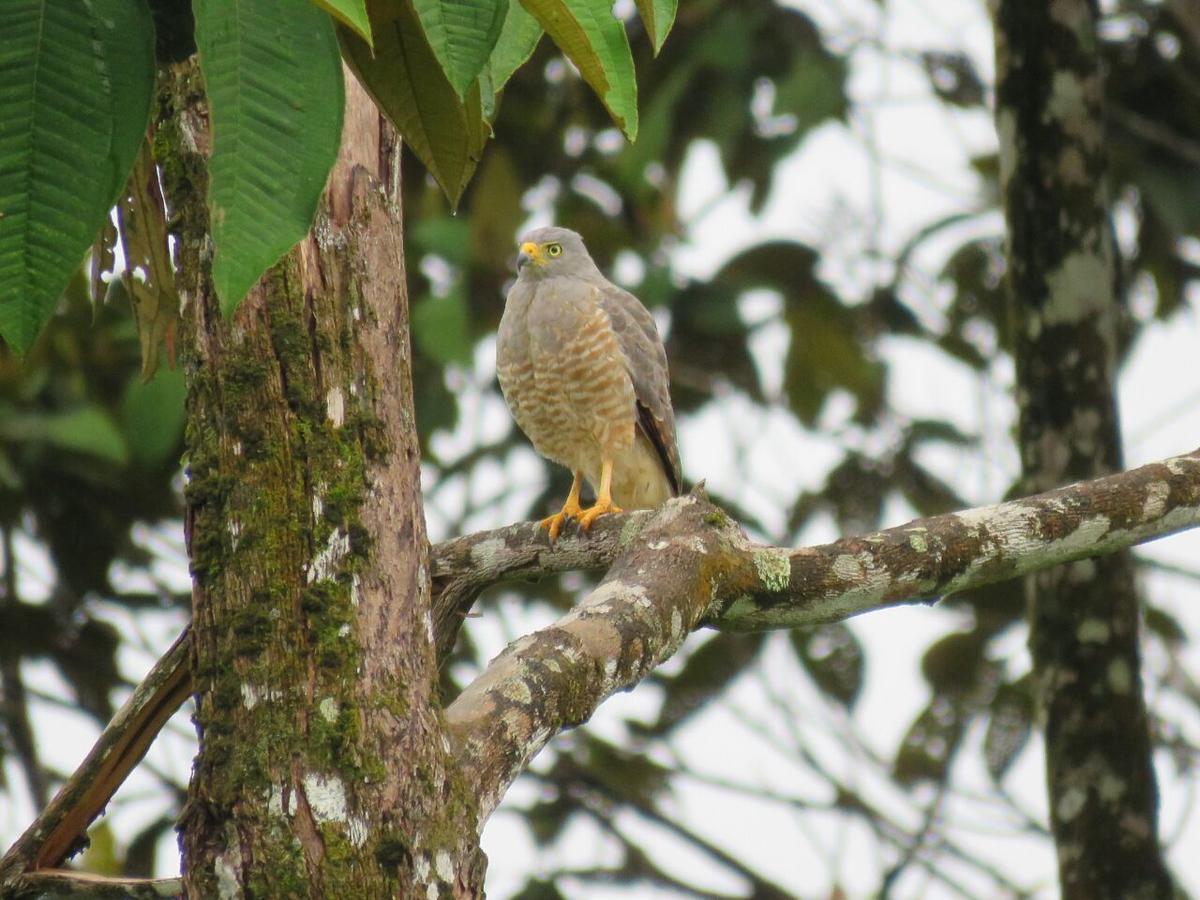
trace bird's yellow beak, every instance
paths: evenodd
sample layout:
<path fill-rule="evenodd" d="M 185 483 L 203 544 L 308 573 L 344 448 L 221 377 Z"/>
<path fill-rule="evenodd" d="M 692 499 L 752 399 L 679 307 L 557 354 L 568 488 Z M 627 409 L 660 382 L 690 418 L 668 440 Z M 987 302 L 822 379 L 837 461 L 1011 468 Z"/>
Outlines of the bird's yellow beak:
<path fill-rule="evenodd" d="M 517 265 L 518 271 L 523 268 L 526 264 L 531 262 L 538 266 L 543 265 L 545 261 L 541 247 L 537 244 L 533 242 L 524 242 L 519 247 L 519 252 Z"/>

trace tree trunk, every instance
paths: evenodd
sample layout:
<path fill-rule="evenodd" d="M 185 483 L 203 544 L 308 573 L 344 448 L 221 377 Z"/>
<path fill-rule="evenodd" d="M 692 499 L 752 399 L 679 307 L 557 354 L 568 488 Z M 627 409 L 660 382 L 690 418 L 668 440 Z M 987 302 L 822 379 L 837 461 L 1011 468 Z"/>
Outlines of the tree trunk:
<path fill-rule="evenodd" d="M 437 669 L 430 615 L 428 552 L 419 487 L 419 455 L 414 423 L 399 192 L 399 141 L 350 78 L 343 147 L 310 235 L 266 275 L 229 320 L 222 320 L 210 280 L 211 247 L 204 198 L 208 144 L 206 112 L 194 65 L 177 69 L 165 94 L 156 145 L 178 240 L 179 280 L 186 305 L 182 341 L 188 387 L 187 533 L 194 587 L 193 658 L 200 748 L 180 826 L 186 895 L 190 897 L 354 897 L 474 895 L 481 892 L 484 858 L 478 847 L 473 800 L 460 786 L 436 698 Z"/>
<path fill-rule="evenodd" d="M 1122 469 L 1118 421 L 1113 389 L 1118 313 L 1114 259 L 1105 186 L 1106 154 L 1102 110 L 1103 91 L 1094 2 L 1071 0 L 1042 3 L 1002 0 L 996 13 L 997 111 L 1003 193 L 1008 224 L 1009 278 L 1013 301 L 1022 463 L 1026 490 L 1034 491 Z M 1030 579 L 1032 656 L 1045 725 L 1049 803 L 1063 898 L 1113 898 L 1170 897 L 1172 888 L 1157 839 L 1157 795 L 1148 722 L 1140 675 L 1139 612 L 1132 557 L 1124 552 L 1040 572 Z"/>

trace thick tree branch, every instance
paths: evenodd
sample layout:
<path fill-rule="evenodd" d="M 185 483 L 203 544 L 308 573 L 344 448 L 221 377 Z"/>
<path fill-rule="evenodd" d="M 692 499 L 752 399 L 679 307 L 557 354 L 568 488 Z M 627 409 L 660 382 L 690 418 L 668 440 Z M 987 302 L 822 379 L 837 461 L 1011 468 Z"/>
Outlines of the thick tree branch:
<path fill-rule="evenodd" d="M 703 624 L 727 630 L 757 630 L 810 625 L 839 620 L 878 608 L 936 598 L 1080 559 L 1101 556 L 1200 524 L 1200 450 L 1155 464 L 1000 504 L 932 517 L 860 537 L 846 538 L 820 547 L 785 550 L 754 549 L 753 563 L 758 580 L 755 590 L 739 597 L 722 596 Z M 780 588 L 779 583 L 784 556 L 788 562 L 788 583 Z"/>
<path fill-rule="evenodd" d="M 998 505 L 920 520 L 894 528 L 817 547 L 792 550 L 753 545 L 726 515 L 699 494 L 675 500 L 654 513 L 610 521 L 595 554 L 569 552 L 577 565 L 596 569 L 613 549 L 612 533 L 619 551 L 605 579 L 583 602 L 551 626 L 515 641 L 448 707 L 446 714 L 464 768 L 480 801 L 480 824 L 494 810 L 510 784 L 554 733 L 586 721 L 602 701 L 616 691 L 629 689 L 677 650 L 687 633 L 701 625 L 741 631 L 802 626 L 833 621 L 882 607 L 922 601 L 1070 561 L 1103 554 L 1200 524 L 1200 450 L 1130 471 Z M 483 567 L 494 577 L 528 576 L 554 570 L 564 558 L 545 548 L 543 536 L 521 551 L 517 539 L 527 525 L 461 538 L 451 556 L 435 553 L 438 577 L 480 583 L 470 572 Z M 536 561 L 543 552 L 546 568 L 538 570 Z"/>
<path fill-rule="evenodd" d="M 552 547 L 534 523 L 520 523 L 447 541 L 430 550 L 438 647 L 450 645 L 464 616 L 482 589 L 503 581 L 536 578 L 567 571 L 600 571 L 618 562 L 586 601 L 554 625 L 515 642 L 446 712 L 484 802 L 480 822 L 486 819 L 514 777 L 555 731 L 584 722 L 607 695 L 631 687 L 676 649 L 687 632 L 700 625 L 737 631 L 792 627 L 837 620 L 878 608 L 937 597 L 1072 560 L 1103 554 L 1200 524 L 1200 454 L 1200 450 L 1124 473 L 1001 504 L 917 521 L 898 527 L 813 548 L 783 549 L 753 545 L 721 510 L 695 495 L 658 509 L 602 518 L 587 536 L 566 534 Z M 190 693 L 187 630 L 138 688 L 62 791 L 0 862 L 0 886 L 18 872 L 57 864 L 107 802 L 162 725 Z"/>
<path fill-rule="evenodd" d="M 572 571 L 599 571 L 608 567 L 627 543 L 651 517 L 653 511 L 641 510 L 624 515 L 600 518 L 587 536 L 573 530 L 563 534 L 555 544 L 550 545 L 545 531 L 532 522 L 518 523 L 449 540 L 432 547 L 430 557 L 435 628 L 439 657 L 444 659 L 453 648 L 463 620 L 482 591 L 500 582 L 523 579 L 532 580 L 558 573 Z"/>

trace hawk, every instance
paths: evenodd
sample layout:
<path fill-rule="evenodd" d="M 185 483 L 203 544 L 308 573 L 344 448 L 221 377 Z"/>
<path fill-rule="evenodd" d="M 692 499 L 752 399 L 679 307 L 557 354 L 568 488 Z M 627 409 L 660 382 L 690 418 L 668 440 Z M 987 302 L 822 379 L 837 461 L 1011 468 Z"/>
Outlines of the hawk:
<path fill-rule="evenodd" d="M 592 259 L 578 233 L 558 226 L 529 231 L 520 241 L 517 280 L 508 295 L 498 332 L 497 372 L 501 390 L 514 418 L 539 454 L 572 470 L 572 487 L 560 512 L 539 522 L 554 542 L 567 519 L 575 519 L 585 532 L 599 516 L 624 509 L 653 507 L 680 493 L 681 472 L 665 351 L 652 316 L 636 297 L 607 280 Z M 595 504 L 585 509 L 580 504 L 580 490 L 585 477 L 596 494 Z"/>

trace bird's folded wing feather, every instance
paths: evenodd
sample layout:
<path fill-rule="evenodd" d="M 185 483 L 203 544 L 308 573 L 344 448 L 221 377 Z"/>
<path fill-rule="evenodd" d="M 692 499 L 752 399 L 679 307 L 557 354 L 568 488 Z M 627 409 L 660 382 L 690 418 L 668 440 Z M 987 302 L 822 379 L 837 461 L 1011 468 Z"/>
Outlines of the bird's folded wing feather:
<path fill-rule="evenodd" d="M 669 378 L 666 354 L 652 315 L 632 294 L 606 282 L 599 290 L 599 302 L 608 315 L 626 358 L 638 405 L 639 425 L 658 452 L 675 493 L 680 493 L 682 480 L 674 417 L 669 391 Z"/>

